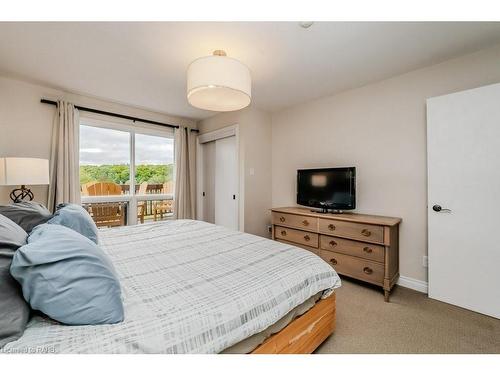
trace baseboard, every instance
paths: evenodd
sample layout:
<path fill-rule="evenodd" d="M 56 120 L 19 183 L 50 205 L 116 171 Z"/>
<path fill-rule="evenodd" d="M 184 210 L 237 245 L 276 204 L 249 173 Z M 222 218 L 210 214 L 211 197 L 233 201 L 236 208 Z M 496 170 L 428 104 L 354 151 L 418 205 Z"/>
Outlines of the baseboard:
<path fill-rule="evenodd" d="M 408 277 L 402 276 L 400 276 L 398 281 L 397 284 L 404 287 L 418 291 L 424 293 L 428 293 L 428 283 L 423 281 Z"/>

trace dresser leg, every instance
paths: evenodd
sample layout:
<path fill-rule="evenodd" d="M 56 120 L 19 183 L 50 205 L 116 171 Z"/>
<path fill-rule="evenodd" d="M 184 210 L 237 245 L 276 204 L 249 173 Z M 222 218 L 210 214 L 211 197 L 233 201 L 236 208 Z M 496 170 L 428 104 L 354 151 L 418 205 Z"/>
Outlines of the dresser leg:
<path fill-rule="evenodd" d="M 388 290 L 384 290 L 384 300 L 385 302 L 389 302 L 389 297 L 390 291 Z"/>

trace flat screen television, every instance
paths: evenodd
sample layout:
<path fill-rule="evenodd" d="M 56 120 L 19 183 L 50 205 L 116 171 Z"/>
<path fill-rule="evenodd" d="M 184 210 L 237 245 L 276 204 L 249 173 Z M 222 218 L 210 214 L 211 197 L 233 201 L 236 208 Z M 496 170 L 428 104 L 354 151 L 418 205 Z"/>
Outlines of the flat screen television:
<path fill-rule="evenodd" d="M 340 168 L 304 169 L 297 170 L 297 204 L 310 207 L 321 208 L 325 213 L 327 209 L 335 210 L 351 210 L 356 208 L 356 197 L 355 190 L 356 184 L 355 180 L 356 176 L 356 172 L 355 167 L 344 167 Z"/>

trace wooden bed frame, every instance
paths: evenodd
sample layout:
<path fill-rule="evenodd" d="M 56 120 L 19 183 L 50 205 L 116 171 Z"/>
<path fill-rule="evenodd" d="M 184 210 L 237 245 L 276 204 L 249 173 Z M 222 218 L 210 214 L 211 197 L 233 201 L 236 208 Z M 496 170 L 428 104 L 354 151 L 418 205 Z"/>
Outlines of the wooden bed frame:
<path fill-rule="evenodd" d="M 335 328 L 336 306 L 334 293 L 326 299 L 320 301 L 304 314 L 296 318 L 283 329 L 267 339 L 259 346 L 250 353 L 252 354 L 307 354 L 311 353 L 325 340 L 334 332 Z"/>

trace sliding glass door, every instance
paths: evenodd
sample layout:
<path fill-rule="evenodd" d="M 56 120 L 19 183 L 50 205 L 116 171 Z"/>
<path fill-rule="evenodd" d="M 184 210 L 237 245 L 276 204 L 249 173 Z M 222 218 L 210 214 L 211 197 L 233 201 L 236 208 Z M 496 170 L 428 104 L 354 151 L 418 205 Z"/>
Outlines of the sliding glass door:
<path fill-rule="evenodd" d="M 173 138 L 169 138 L 155 135 L 150 135 L 135 133 L 135 157 L 134 170 L 138 216 L 139 222 L 163 220 L 173 215 L 174 173 L 174 147 Z"/>
<path fill-rule="evenodd" d="M 110 227 L 165 220 L 173 215 L 174 171 L 174 150 L 173 133 L 169 130 L 162 130 L 82 119 L 80 126 L 80 177 L 82 204 L 89 212 L 99 227 Z"/>

